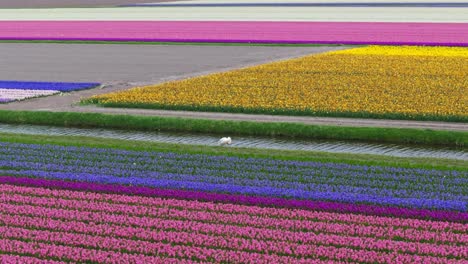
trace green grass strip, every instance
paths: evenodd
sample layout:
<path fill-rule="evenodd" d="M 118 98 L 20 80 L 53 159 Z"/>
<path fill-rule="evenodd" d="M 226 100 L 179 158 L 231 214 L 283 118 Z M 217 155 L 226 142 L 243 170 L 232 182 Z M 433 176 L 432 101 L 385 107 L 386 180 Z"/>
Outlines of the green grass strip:
<path fill-rule="evenodd" d="M 43 125 L 73 127 L 102 128 L 130 130 L 202 133 L 212 133 L 224 135 L 239 135 L 287 137 L 292 138 L 322 139 L 331 140 L 349 140 L 386 143 L 407 144 L 438 145 L 465 148 L 468 144 L 468 132 L 421 129 L 395 128 L 327 126 L 292 123 L 213 120 L 150 116 L 102 114 L 98 113 L 55 112 L 37 111 L 16 111 L 0 110 L 0 123 Z"/>
<path fill-rule="evenodd" d="M 264 114 L 273 115 L 306 116 L 335 117 L 358 118 L 383 119 L 400 120 L 433 121 L 456 122 L 468 122 L 468 116 L 442 115 L 425 115 L 396 113 L 373 113 L 367 112 L 327 111 L 302 110 L 286 109 L 277 108 L 277 109 L 250 108 L 223 106 L 208 106 L 186 105 L 169 105 L 161 104 L 141 103 L 137 102 L 133 103 L 125 103 L 113 102 L 107 103 L 95 98 L 81 100 L 81 105 L 87 105 L 94 104 L 102 107 L 125 108 L 151 109 L 174 110 L 210 112 L 239 113 Z"/>
<path fill-rule="evenodd" d="M 339 44 L 279 44 L 257 43 L 212 43 L 190 42 L 170 42 L 132 41 L 90 41 L 68 40 L 0 40 L 0 43 L 32 43 L 55 44 L 114 44 L 137 45 L 169 45 L 184 46 L 188 45 L 201 46 L 260 46 L 283 47 L 308 47 L 331 46 L 343 46 Z"/>
<path fill-rule="evenodd" d="M 264 158 L 284 160 L 312 161 L 342 163 L 361 165 L 392 166 L 392 167 L 415 168 L 435 169 L 444 170 L 458 170 L 463 171 L 468 170 L 468 162 L 461 160 L 442 159 L 430 158 L 407 158 L 386 156 L 365 154 L 357 154 L 335 153 L 307 151 L 293 150 L 276 150 L 248 148 L 243 148 L 210 146 L 164 143 L 100 138 L 80 136 L 57 136 L 35 135 L 0 133 L 0 142 L 22 143 L 29 144 L 48 144 L 64 146 L 80 146 L 87 147 L 121 149 L 140 151 L 151 151 L 181 153 L 231 156 L 249 158 Z"/>

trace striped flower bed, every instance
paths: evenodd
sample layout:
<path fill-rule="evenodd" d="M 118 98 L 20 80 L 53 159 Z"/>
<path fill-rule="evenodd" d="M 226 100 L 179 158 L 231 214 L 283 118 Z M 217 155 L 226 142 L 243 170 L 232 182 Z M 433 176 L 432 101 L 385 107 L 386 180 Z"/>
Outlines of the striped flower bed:
<path fill-rule="evenodd" d="M 9 102 L 18 100 L 22 100 L 30 98 L 45 96 L 51 95 L 59 93 L 59 91 L 53 90 L 37 90 L 15 89 L 4 89 L 0 88 L 0 102 Z"/>
<path fill-rule="evenodd" d="M 24 176 L 48 179 L 148 187 L 161 189 L 186 190 L 214 193 L 236 194 L 240 195 L 318 201 L 329 201 L 356 204 L 366 204 L 421 209 L 432 209 L 463 212 L 467 212 L 468 173 L 464 171 L 451 171 L 415 169 L 392 167 L 353 165 L 337 163 L 305 162 L 216 156 L 118 150 L 53 146 L 49 145 L 34 145 L 11 143 L 0 143 L 0 175 Z"/>
<path fill-rule="evenodd" d="M 0 252 L 26 258 L 48 259 L 54 261 L 93 262 L 106 262 L 111 259 L 127 262 L 161 263 L 206 261 L 220 263 L 331 263 L 338 261 L 385 263 L 393 262 L 414 263 L 463 263 L 468 256 L 467 224 L 408 219 L 355 215 L 251 206 L 218 204 L 204 202 L 140 197 L 14 186 L 2 184 L 0 188 Z"/>
<path fill-rule="evenodd" d="M 419 45 L 454 46 L 468 46 L 468 23 L 399 23 L 377 22 L 265 22 L 240 21 L 0 21 L 0 40 L 46 40 L 123 41 L 195 42 L 246 43 L 308 44 L 354 44 Z M 133 8 L 125 13 L 132 13 Z M 164 10 L 164 14 L 171 13 Z M 150 19 L 154 20 L 154 16 Z"/>
<path fill-rule="evenodd" d="M 79 90 L 87 89 L 95 87 L 99 85 L 99 83 L 74 83 L 52 82 L 34 82 L 12 81 L 0 81 L 0 103 L 6 103 L 18 100 L 22 100 L 32 98 L 57 94 L 63 92 L 69 92 Z"/>
<path fill-rule="evenodd" d="M 466 171 L 425 169 L 356 165 L 342 163 L 308 162 L 148 151 L 136 151 L 99 148 L 11 143 L 1 142 L 0 147 L 0 263 L 198 263 L 202 262 L 223 263 L 339 263 L 348 262 L 373 263 L 464 263 L 468 257 L 468 213 L 466 209 L 468 176 Z"/>

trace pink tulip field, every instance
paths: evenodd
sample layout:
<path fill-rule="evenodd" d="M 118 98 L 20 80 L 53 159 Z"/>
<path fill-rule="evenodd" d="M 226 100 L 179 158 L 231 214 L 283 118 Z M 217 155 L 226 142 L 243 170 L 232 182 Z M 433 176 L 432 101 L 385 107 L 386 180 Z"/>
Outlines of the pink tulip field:
<path fill-rule="evenodd" d="M 468 24 L 462 23 L 404 23 L 368 22 L 287 22 L 217 21 L 213 22 L 209 21 L 12 21 L 0 23 L 0 31 L 4 31 L 0 38 L 6 40 L 55 40 L 110 41 L 133 41 L 190 42 L 246 43 L 307 44 L 369 44 L 392 45 L 415 45 L 468 46 Z"/>
<path fill-rule="evenodd" d="M 348 262 L 369 263 L 468 263 L 468 218 L 465 186 L 467 177 L 466 171 L 372 166 L 341 163 L 287 161 L 236 157 L 119 150 L 115 149 L 10 143 L 2 142 L 0 153 L 0 245 L 0 251 L 5 262 L 46 263 L 42 261 L 90 263 L 336 263 Z M 419 180 L 418 188 L 404 183 L 414 181 L 415 176 Z M 446 188 L 444 193 L 434 192 L 433 188 Z"/>
<path fill-rule="evenodd" d="M 1 237 L 0 252 L 10 254 L 12 260 L 16 258 L 33 263 L 35 258 L 53 261 L 90 262 L 111 262 L 116 259 L 129 262 L 142 261 L 149 263 L 196 262 L 302 263 L 333 263 L 341 261 L 387 263 L 465 263 L 468 256 L 468 226 L 462 223 L 446 222 L 321 212 L 252 206 L 218 204 L 205 202 L 155 198 L 146 198 L 124 195 L 48 189 L 1 184 L 0 230 Z"/>

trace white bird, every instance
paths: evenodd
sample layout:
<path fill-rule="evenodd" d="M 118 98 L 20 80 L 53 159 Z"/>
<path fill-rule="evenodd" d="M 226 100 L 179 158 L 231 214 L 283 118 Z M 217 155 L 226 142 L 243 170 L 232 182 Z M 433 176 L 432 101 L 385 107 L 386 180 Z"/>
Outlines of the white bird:
<path fill-rule="evenodd" d="M 229 145 L 233 142 L 232 141 L 230 137 L 224 137 L 222 138 L 217 142 L 221 145 Z"/>

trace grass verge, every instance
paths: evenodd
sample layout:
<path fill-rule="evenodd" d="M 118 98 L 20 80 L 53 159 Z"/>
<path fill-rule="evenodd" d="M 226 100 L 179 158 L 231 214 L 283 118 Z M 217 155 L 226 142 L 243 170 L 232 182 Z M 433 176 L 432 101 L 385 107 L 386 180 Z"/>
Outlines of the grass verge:
<path fill-rule="evenodd" d="M 344 46 L 339 44 L 279 44 L 257 43 L 214 43 L 192 42 L 162 42 L 140 41 L 90 41 L 68 40 L 0 40 L 0 43 L 33 43 L 56 44 L 114 44 L 137 45 L 171 45 L 182 46 L 186 45 L 207 46 L 260 46 L 283 47 L 306 47 L 329 46 Z M 348 46 L 354 46 L 352 45 L 345 45 Z"/>
<path fill-rule="evenodd" d="M 95 104 L 95 105 L 103 107 L 128 108 L 149 109 L 176 110 L 190 111 L 211 112 L 238 113 L 263 114 L 274 115 L 307 116 L 334 117 L 359 118 L 381 119 L 400 120 L 431 121 L 458 122 L 468 122 L 468 116 L 442 115 L 424 115 L 396 113 L 372 113 L 368 112 L 326 111 L 302 110 L 284 109 L 243 108 L 243 107 L 216 106 L 177 105 L 150 104 L 144 103 L 119 103 L 115 102 L 107 103 L 95 98 L 81 100 L 83 105 Z"/>
<path fill-rule="evenodd" d="M 468 132 L 448 131 L 439 130 L 367 127 L 347 127 L 311 125 L 296 123 L 282 123 L 239 121 L 213 120 L 151 116 L 117 115 L 94 113 L 57 112 L 33 111 L 16 111 L 0 110 L 0 123 L 46 125 L 72 127 L 104 128 L 130 130 L 187 132 L 194 133 L 213 133 L 225 135 L 243 135 L 317 139 L 338 140 L 348 140 L 403 144 L 437 145 L 464 148 L 468 145 Z"/>
<path fill-rule="evenodd" d="M 126 140 L 98 138 L 78 136 L 53 136 L 0 133 L 0 141 L 5 142 L 35 144 L 50 144 L 64 146 L 77 146 L 101 148 L 109 148 L 142 151 L 152 151 L 214 155 L 220 155 L 242 157 L 267 158 L 285 160 L 313 161 L 369 165 L 389 166 L 410 168 L 414 168 L 462 170 L 468 170 L 468 162 L 460 160 L 425 158 L 407 158 L 362 154 L 353 154 L 304 151 L 276 150 L 273 152 L 267 149 L 240 148 L 226 147 L 219 147 L 195 145 L 176 144 L 149 142 Z"/>

